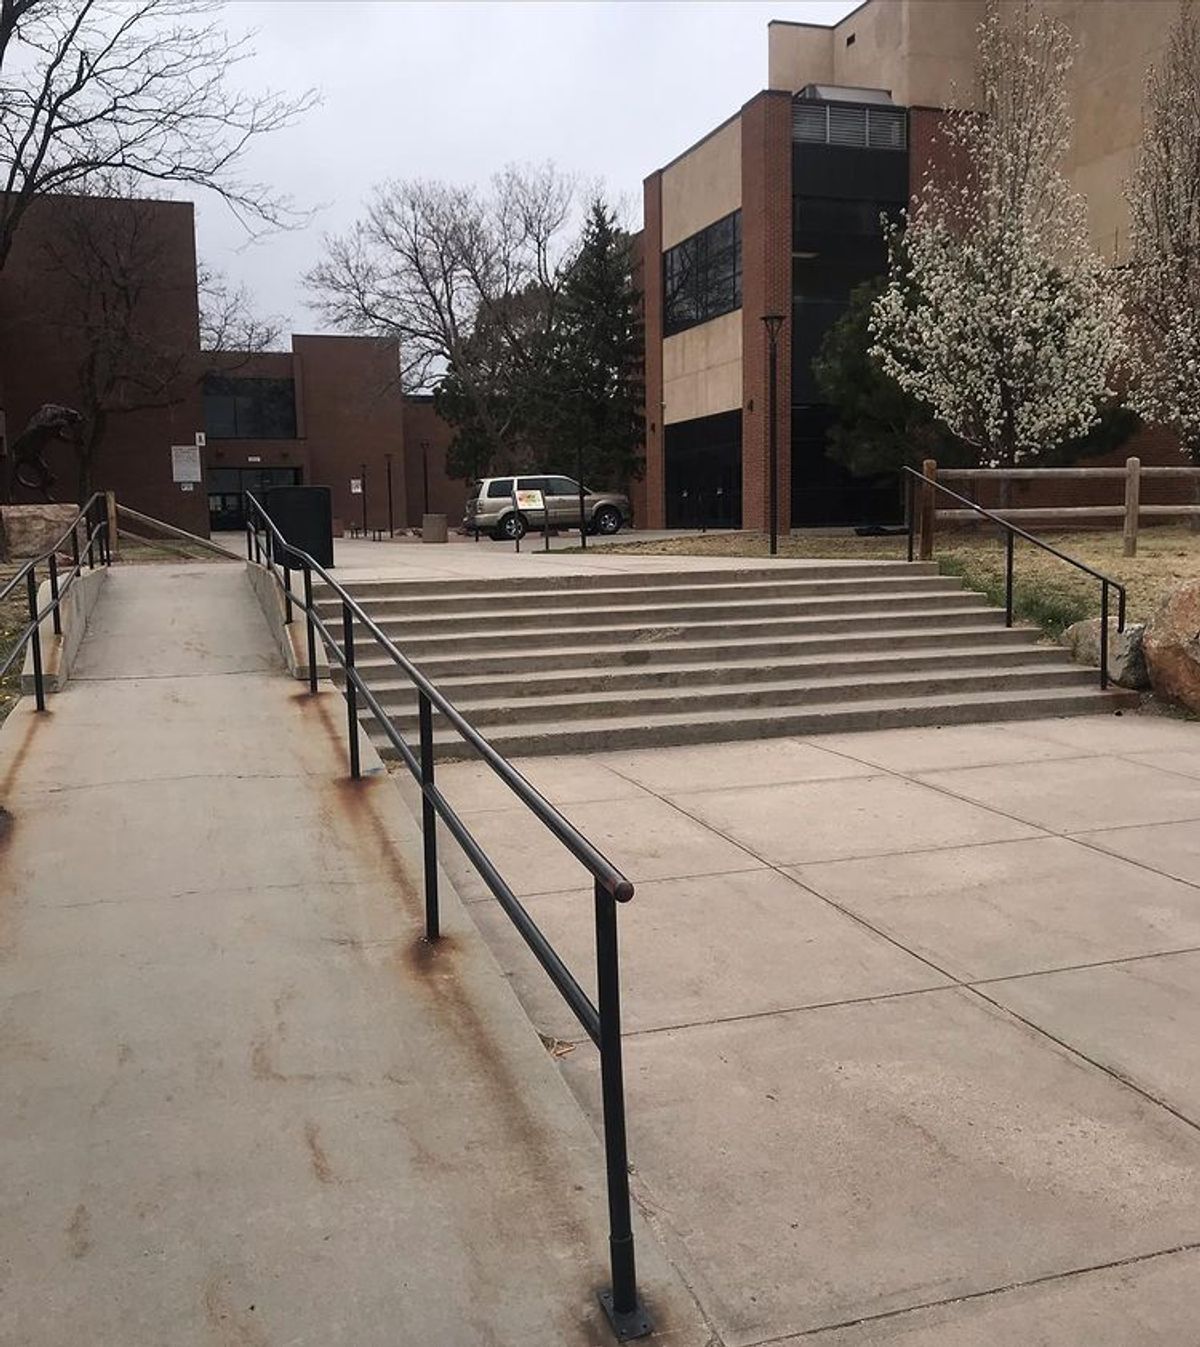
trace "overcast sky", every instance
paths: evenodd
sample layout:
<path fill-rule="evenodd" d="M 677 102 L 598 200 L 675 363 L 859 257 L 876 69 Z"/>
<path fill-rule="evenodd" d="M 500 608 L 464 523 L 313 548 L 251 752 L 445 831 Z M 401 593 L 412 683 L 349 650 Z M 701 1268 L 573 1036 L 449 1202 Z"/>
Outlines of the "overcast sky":
<path fill-rule="evenodd" d="M 246 159 L 246 175 L 273 184 L 305 207 L 321 207 L 309 227 L 245 247 L 245 233 L 219 202 L 198 201 L 198 240 L 201 257 L 253 291 L 259 313 L 281 316 L 287 331 L 320 331 L 319 320 L 307 307 L 300 277 L 320 255 L 322 233 L 341 231 L 357 217 L 373 183 L 388 178 L 434 177 L 461 182 L 484 182 L 505 163 L 553 161 L 561 168 L 604 183 L 610 198 L 623 200 L 630 225 L 641 224 L 641 180 L 725 118 L 767 83 L 766 22 L 772 18 L 833 23 L 854 8 L 858 0 L 807 0 L 770 4 L 747 0 L 647 0 L 421 3 L 411 0 L 234 0 L 225 11 L 231 32 L 255 29 L 257 57 L 239 70 L 239 82 L 294 92 L 315 85 L 324 101 L 294 128 L 259 142 Z"/>

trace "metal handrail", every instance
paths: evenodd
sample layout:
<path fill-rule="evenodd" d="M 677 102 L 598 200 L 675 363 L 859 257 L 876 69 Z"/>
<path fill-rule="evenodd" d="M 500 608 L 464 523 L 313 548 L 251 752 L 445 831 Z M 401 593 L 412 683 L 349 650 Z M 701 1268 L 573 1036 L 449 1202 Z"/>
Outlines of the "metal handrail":
<path fill-rule="evenodd" d="M 94 570 L 97 562 L 106 567 L 112 562 L 104 493 L 96 492 L 88 499 L 50 549 L 24 563 L 0 589 L 0 603 L 25 582 L 30 621 L 22 628 L 4 660 L 0 664 L 0 677 L 6 675 L 28 646 L 32 649 L 35 699 L 38 712 L 46 710 L 45 687 L 41 643 L 41 623 L 51 615 L 55 636 L 62 636 L 61 604 L 82 571 L 85 558 L 89 570 Z M 47 568 L 51 598 L 46 607 L 39 610 L 37 569 L 44 564 Z M 58 554 L 70 538 L 73 563 L 63 579 L 58 569 Z M 78 525 L 85 520 L 89 526 L 85 542 L 81 545 L 78 532 Z"/>
<path fill-rule="evenodd" d="M 1126 586 L 1076 558 L 1072 557 L 993 512 L 907 465 L 901 468 L 906 475 L 907 561 L 913 562 L 916 521 L 915 496 L 918 482 L 925 488 L 939 491 L 1004 529 L 1006 541 L 1006 628 L 1013 625 L 1014 541 L 1019 537 L 1101 582 L 1101 637 L 1099 641 L 1100 685 L 1102 689 L 1108 688 L 1108 640 L 1109 588 L 1114 588 L 1118 595 L 1118 632 L 1124 632 L 1126 621 Z"/>
<path fill-rule="evenodd" d="M 287 624 L 291 624 L 298 604 L 306 617 L 309 692 L 317 693 L 316 640 L 318 633 L 328 654 L 345 672 L 350 776 L 360 778 L 358 704 L 360 698 L 421 788 L 426 940 L 436 942 L 440 937 L 436 824 L 441 819 L 517 929 L 600 1053 L 612 1285 L 598 1296 L 619 1341 L 645 1336 L 653 1327 L 637 1291 L 629 1186 L 623 1075 L 616 903 L 631 900 L 634 886 L 470 724 L 437 687 L 409 661 L 355 599 L 310 554 L 288 543 L 257 498 L 246 492 L 247 559 L 266 567 L 282 590 Z M 532 813 L 593 876 L 598 1005 L 593 1003 L 439 788 L 434 775 L 433 710 L 437 711 Z M 417 688 L 420 749 L 410 747 L 356 667 L 355 629 L 362 629 Z M 342 606 L 341 642 L 317 610 L 313 598 L 313 575 L 322 580 Z M 303 572 L 303 599 L 292 593 L 292 570 Z"/>

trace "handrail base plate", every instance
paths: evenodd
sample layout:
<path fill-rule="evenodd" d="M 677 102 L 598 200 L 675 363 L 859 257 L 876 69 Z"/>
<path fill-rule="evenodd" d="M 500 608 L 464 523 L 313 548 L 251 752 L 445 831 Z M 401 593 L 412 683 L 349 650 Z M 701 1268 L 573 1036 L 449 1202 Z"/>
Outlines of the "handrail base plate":
<path fill-rule="evenodd" d="M 653 1322 L 640 1300 L 632 1311 L 618 1313 L 614 1307 L 612 1290 L 606 1289 L 598 1292 L 598 1298 L 618 1341 L 623 1342 L 649 1336 L 653 1331 Z"/>

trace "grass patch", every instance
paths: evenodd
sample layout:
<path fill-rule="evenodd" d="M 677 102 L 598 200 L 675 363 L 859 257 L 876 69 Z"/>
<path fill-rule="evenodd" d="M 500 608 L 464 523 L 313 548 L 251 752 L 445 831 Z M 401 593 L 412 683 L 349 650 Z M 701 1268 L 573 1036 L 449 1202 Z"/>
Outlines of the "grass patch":
<path fill-rule="evenodd" d="M 1147 621 L 1164 596 L 1184 581 L 1200 579 L 1200 535 L 1186 526 L 1162 526 L 1141 530 L 1138 557 L 1124 558 L 1120 533 L 1095 531 L 1057 532 L 1040 535 L 1042 540 L 1127 587 L 1128 620 Z M 1100 614 L 1100 582 L 1032 545 L 1018 540 L 1015 552 L 1014 612 L 1017 619 L 1037 626 L 1055 638 L 1071 623 Z M 1001 538 L 990 528 L 942 532 L 936 541 L 935 557 L 942 572 L 962 577 L 965 584 L 998 605 L 1003 605 L 1005 556 Z M 786 558 L 899 560 L 906 556 L 905 537 L 864 537 L 808 532 L 780 540 L 779 555 Z M 668 555 L 767 557 L 767 542 L 764 536 L 747 533 L 715 533 L 701 536 L 606 547 L 606 551 Z M 1117 595 L 1110 592 L 1111 613 L 1116 616 Z"/>

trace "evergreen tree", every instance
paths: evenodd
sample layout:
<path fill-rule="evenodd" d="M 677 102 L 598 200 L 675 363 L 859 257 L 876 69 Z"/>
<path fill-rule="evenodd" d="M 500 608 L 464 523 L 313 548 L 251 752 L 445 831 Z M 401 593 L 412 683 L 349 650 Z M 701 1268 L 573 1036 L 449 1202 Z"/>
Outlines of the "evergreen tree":
<path fill-rule="evenodd" d="M 642 472 L 643 415 L 643 339 L 640 297 L 634 282 L 632 241 L 599 197 L 590 206 L 578 252 L 568 267 L 562 293 L 560 323 L 545 390 L 548 419 L 558 433 L 546 448 L 542 467 L 563 472 L 581 472 L 587 485 L 595 487 L 623 487 Z"/>

